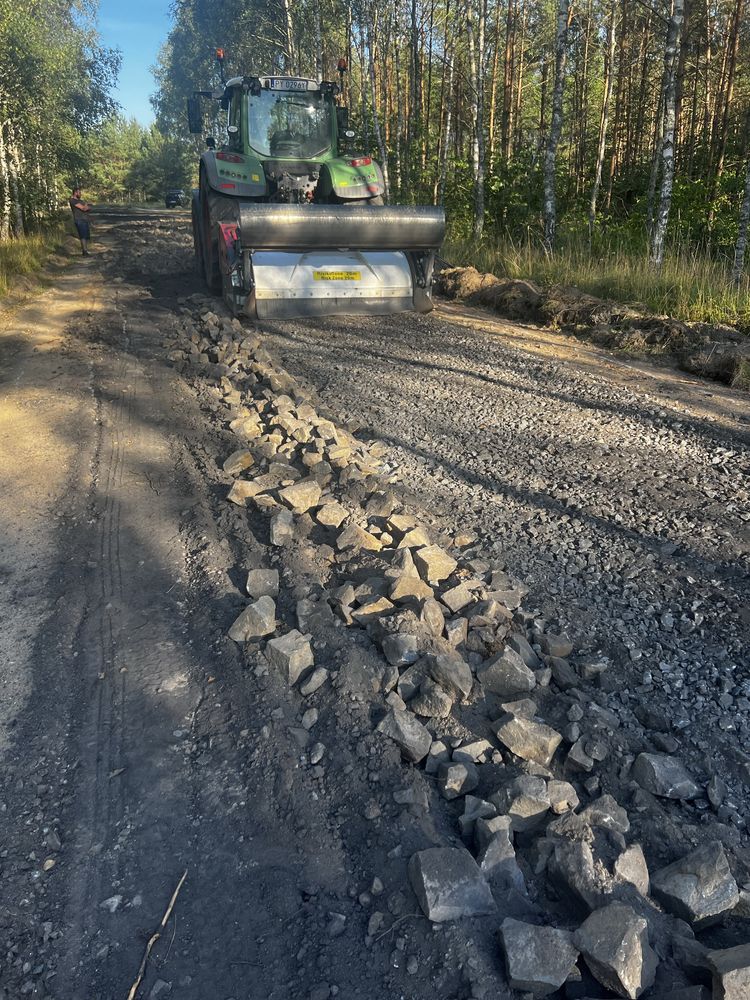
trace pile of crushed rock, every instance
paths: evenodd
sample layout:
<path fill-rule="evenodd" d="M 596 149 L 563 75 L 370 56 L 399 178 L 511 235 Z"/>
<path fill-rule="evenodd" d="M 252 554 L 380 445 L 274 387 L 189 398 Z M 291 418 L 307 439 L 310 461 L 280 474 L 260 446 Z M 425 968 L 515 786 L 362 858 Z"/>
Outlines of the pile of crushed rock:
<path fill-rule="evenodd" d="M 674 359 L 681 368 L 693 374 L 712 379 L 746 390 L 750 389 L 750 339 L 732 327 L 703 323 L 686 323 L 594 297 L 574 288 L 557 285 L 543 290 L 530 281 L 497 277 L 489 273 L 481 273 L 473 267 L 444 268 L 436 277 L 435 289 L 438 295 L 491 309 L 506 318 L 548 326 L 608 348 Z"/>

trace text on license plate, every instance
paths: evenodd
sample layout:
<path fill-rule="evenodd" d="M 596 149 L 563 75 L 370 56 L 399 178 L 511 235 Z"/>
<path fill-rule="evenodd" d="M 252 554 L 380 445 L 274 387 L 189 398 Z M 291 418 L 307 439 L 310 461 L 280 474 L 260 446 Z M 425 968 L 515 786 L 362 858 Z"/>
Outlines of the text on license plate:
<path fill-rule="evenodd" d="M 348 280 L 357 281 L 361 280 L 361 271 L 321 271 L 317 270 L 313 272 L 314 280 L 318 281 L 322 280 L 327 281 L 337 281 Z"/>
<path fill-rule="evenodd" d="M 303 79 L 274 78 L 270 78 L 270 89 L 274 90 L 295 91 L 307 91 L 308 87 L 308 81 Z"/>

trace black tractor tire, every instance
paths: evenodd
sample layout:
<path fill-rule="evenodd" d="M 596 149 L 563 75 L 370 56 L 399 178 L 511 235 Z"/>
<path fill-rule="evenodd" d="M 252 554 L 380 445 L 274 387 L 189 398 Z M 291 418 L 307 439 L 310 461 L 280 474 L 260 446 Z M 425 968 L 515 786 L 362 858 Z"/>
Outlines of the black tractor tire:
<path fill-rule="evenodd" d="M 219 263 L 218 234 L 218 223 L 224 221 L 234 221 L 237 217 L 236 199 L 218 194 L 210 188 L 203 172 L 200 180 L 201 242 L 201 255 L 204 279 L 212 294 L 222 295 L 222 280 Z"/>
<path fill-rule="evenodd" d="M 201 229 L 201 213 L 200 196 L 198 190 L 194 190 L 192 195 L 191 204 L 191 218 L 193 241 L 195 265 L 199 274 L 203 275 L 203 239 Z"/>

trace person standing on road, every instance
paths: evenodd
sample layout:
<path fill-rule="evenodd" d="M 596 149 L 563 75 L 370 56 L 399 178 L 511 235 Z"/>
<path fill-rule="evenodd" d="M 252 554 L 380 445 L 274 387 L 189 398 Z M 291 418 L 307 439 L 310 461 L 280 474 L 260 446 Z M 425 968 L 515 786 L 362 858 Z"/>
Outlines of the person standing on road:
<path fill-rule="evenodd" d="M 91 210 L 93 206 L 82 200 L 80 187 L 74 187 L 69 203 L 73 214 L 74 222 L 81 244 L 83 256 L 89 256 L 88 245 L 90 238 L 90 226 L 87 215 Z"/>

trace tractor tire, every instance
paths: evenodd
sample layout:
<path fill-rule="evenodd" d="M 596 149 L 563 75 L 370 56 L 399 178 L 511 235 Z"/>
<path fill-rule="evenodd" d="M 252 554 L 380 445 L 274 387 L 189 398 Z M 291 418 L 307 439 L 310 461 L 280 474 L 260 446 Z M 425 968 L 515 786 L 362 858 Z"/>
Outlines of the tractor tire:
<path fill-rule="evenodd" d="M 196 189 L 193 193 L 191 201 L 191 219 L 195 265 L 197 272 L 202 275 L 203 273 L 203 240 L 201 228 L 201 206 L 199 193 Z"/>
<path fill-rule="evenodd" d="M 200 185 L 201 233 L 201 254 L 204 278 L 209 289 L 215 295 L 222 295 L 222 280 L 219 263 L 218 232 L 218 222 L 236 220 L 237 214 L 235 199 L 223 196 L 211 190 L 202 172 Z"/>

